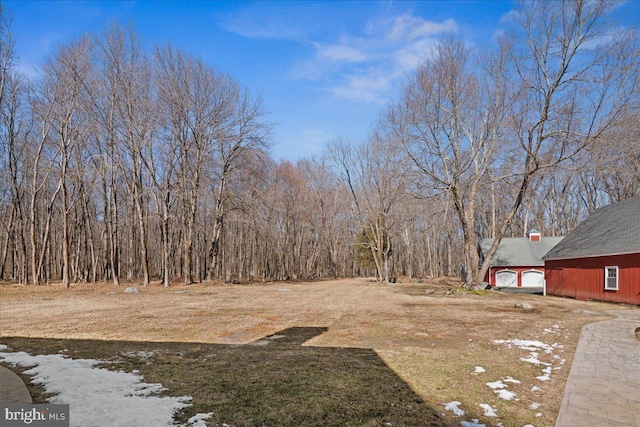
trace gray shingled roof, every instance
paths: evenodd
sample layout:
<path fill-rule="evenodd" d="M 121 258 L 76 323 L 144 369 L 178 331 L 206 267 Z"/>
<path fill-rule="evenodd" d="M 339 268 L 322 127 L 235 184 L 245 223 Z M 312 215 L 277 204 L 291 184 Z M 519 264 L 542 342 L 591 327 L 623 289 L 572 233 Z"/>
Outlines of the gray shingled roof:
<path fill-rule="evenodd" d="M 530 241 L 525 237 L 520 238 L 503 238 L 500 243 L 498 249 L 490 261 L 490 267 L 501 267 L 534 266 L 545 266 L 542 257 L 561 241 L 564 237 L 544 237 L 539 241 Z M 482 252 L 485 257 L 495 239 L 480 239 L 480 247 Z"/>
<path fill-rule="evenodd" d="M 582 222 L 559 244 L 544 257 L 545 260 L 602 256 L 635 253 L 640 253 L 640 195 L 596 210 L 587 219 Z"/>

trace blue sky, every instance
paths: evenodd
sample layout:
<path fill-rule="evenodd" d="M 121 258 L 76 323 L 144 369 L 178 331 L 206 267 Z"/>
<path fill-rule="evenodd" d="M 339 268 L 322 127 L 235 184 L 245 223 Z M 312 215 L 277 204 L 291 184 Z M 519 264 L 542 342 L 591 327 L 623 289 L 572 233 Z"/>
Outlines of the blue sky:
<path fill-rule="evenodd" d="M 245 87 L 263 96 L 269 121 L 275 124 L 272 141 L 274 158 L 294 160 L 320 153 L 327 142 L 337 137 L 358 141 L 367 137 L 384 106 L 398 95 L 401 83 L 418 64 L 438 37 L 449 31 L 458 31 L 475 46 L 489 43 L 501 26 L 501 19 L 513 6 L 511 2 L 489 1 L 454 2 L 450 1 L 364 1 L 338 2 L 282 1 L 278 2 L 134 1 L 5 1 L 3 6 L 13 19 L 21 72 L 29 76 L 36 76 L 38 67 L 57 47 L 88 31 L 99 31 L 114 20 L 123 24 L 132 23 L 148 48 L 169 42 L 231 75 Z"/>

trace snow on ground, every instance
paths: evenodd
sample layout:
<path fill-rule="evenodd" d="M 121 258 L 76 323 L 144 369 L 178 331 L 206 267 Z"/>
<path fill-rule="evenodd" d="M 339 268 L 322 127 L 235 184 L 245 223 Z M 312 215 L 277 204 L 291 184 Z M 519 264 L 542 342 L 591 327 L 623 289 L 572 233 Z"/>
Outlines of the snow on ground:
<path fill-rule="evenodd" d="M 511 400 L 515 398 L 516 394 L 510 391 L 506 390 L 507 385 L 503 383 L 503 380 L 498 380 L 498 381 L 486 383 L 487 386 L 494 390 L 498 397 L 504 400 Z M 506 381 L 514 383 L 519 383 L 521 382 L 510 377 L 507 377 Z"/>
<path fill-rule="evenodd" d="M 459 405 L 461 405 L 461 402 L 457 401 L 454 401 L 444 404 L 445 408 L 445 410 L 450 411 L 452 411 L 455 415 L 459 416 L 463 416 L 465 415 L 465 411 L 459 408 Z"/>
<path fill-rule="evenodd" d="M 129 357 L 135 357 L 148 359 L 154 356 L 155 356 L 156 352 L 152 351 L 146 352 L 148 351 L 141 351 L 133 352 L 135 351 L 131 351 L 129 352 L 120 352 L 121 355 Z"/>
<path fill-rule="evenodd" d="M 486 368 L 485 370 L 484 368 L 480 366 L 476 366 L 475 369 L 474 373 L 476 373 L 477 374 L 486 372 Z"/>
<path fill-rule="evenodd" d="M 186 426 L 191 427 L 207 427 L 207 423 L 204 421 L 212 417 L 215 414 L 212 412 L 208 413 L 200 413 L 188 419 Z"/>
<path fill-rule="evenodd" d="M 498 380 L 498 381 L 486 383 L 487 386 L 495 390 L 498 389 L 506 388 L 507 386 L 501 381 L 503 380 Z"/>
<path fill-rule="evenodd" d="M 512 340 L 494 340 L 494 343 L 499 344 L 504 344 L 508 346 L 508 348 L 512 348 L 512 345 L 524 350 L 529 351 L 529 356 L 525 358 L 520 358 L 521 361 L 533 364 L 540 367 L 545 366 L 542 370 L 543 375 L 537 376 L 536 378 L 541 381 L 549 381 L 552 370 L 560 369 L 560 367 L 551 368 L 554 363 L 544 362 L 539 359 L 541 349 L 546 355 L 550 355 L 551 360 L 556 360 L 560 357 L 551 354 L 556 349 L 561 349 L 565 347 L 557 343 L 549 344 L 535 340 L 524 340 L 514 339 Z M 559 325 L 553 325 L 553 328 L 560 329 Z M 562 359 L 561 364 L 563 363 L 564 359 Z"/>
<path fill-rule="evenodd" d="M 519 384 L 522 382 L 511 377 L 509 376 L 503 379 L 506 382 L 517 384 Z"/>
<path fill-rule="evenodd" d="M 484 415 L 486 417 L 497 417 L 496 410 L 497 409 L 493 408 L 488 404 L 485 404 L 483 403 L 478 405 L 485 410 Z"/>
<path fill-rule="evenodd" d="M 532 386 L 531 390 L 532 392 L 536 391 L 540 391 L 543 390 L 539 387 L 534 385 L 535 386 Z"/>
<path fill-rule="evenodd" d="M 100 361 L 91 359 L 72 359 L 60 354 L 32 356 L 24 352 L 0 352 L 0 358 L 10 364 L 31 368 L 23 373 L 32 376 L 32 383 L 42 385 L 45 392 L 55 394 L 47 400 L 54 404 L 70 404 L 70 419 L 72 427 L 119 427 L 123 425 L 146 427 L 174 426 L 173 416 L 179 409 L 190 406 L 191 396 L 175 397 L 159 397 L 159 393 L 165 390 L 161 384 L 147 383 L 142 382 L 143 377 L 132 373 L 110 371 L 99 367 Z M 184 427 L 205 427 L 204 421 L 213 414 L 199 414 L 190 419 Z M 0 350 L 5 350 L 7 346 L 1 346 Z"/>
<path fill-rule="evenodd" d="M 508 401 L 512 400 L 516 398 L 516 394 L 515 393 L 505 389 L 500 389 L 502 390 L 494 390 L 494 393 L 496 393 L 500 399 L 506 400 Z"/>
<path fill-rule="evenodd" d="M 542 365 L 547 366 L 551 365 L 551 363 L 543 362 L 538 359 L 539 355 L 539 353 L 535 352 L 531 352 L 529 357 L 525 358 L 520 358 L 520 360 L 526 362 L 534 364 L 539 366 Z"/>
<path fill-rule="evenodd" d="M 481 424 L 479 423 L 479 419 L 474 419 L 471 421 L 461 421 L 460 424 L 463 427 L 486 427 L 486 425 L 485 424 Z"/>
<path fill-rule="evenodd" d="M 530 405 L 530 408 L 534 410 L 537 409 L 541 406 L 539 403 L 535 403 L 535 402 Z"/>

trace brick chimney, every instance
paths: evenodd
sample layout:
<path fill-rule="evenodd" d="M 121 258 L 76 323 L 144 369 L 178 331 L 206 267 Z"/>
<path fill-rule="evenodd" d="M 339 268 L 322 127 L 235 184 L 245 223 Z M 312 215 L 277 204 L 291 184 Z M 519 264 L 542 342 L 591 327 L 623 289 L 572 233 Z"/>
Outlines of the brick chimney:
<path fill-rule="evenodd" d="M 540 241 L 541 239 L 541 234 L 536 228 L 532 229 L 527 233 L 527 237 L 529 238 L 529 241 Z"/>

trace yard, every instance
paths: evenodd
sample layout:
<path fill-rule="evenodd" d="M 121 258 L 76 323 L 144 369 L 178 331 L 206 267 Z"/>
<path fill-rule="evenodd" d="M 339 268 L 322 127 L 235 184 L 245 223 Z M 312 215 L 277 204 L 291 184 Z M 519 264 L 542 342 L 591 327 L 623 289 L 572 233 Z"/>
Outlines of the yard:
<path fill-rule="evenodd" d="M 582 324 L 606 318 L 592 315 L 620 305 L 490 291 L 474 293 L 458 290 L 459 282 L 440 278 L 419 283 L 406 281 L 391 286 L 360 279 L 302 283 L 219 284 L 142 288 L 140 293 L 124 293 L 125 286 L 100 285 L 46 286 L 0 285 L 0 344 L 10 347 L 4 352 L 21 351 L 31 354 L 63 354 L 66 359 L 97 359 L 101 368 L 137 373 L 145 383 L 161 383 L 163 396 L 192 396 L 190 404 L 176 411 L 175 422 L 184 423 L 195 414 L 210 414 L 209 426 L 317 426 L 321 425 L 382 426 L 458 426 L 464 420 L 466 425 L 553 426 Z M 30 385 L 36 403 L 49 397 L 42 386 Z M 532 311 L 515 307 L 525 301 L 533 304 Z M 20 373 L 27 368 L 3 363 Z"/>

